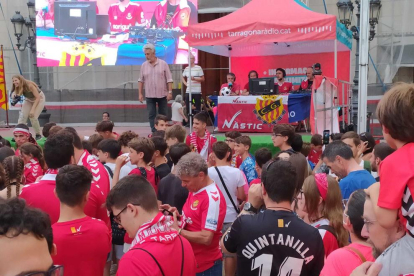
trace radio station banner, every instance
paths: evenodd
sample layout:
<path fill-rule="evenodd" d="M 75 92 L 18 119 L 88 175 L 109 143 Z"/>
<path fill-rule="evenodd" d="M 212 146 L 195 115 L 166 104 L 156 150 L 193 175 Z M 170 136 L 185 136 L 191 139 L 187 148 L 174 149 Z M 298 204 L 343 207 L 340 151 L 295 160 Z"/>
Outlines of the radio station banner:
<path fill-rule="evenodd" d="M 164 0 L 160 1 L 142 0 L 105 0 L 89 1 L 85 0 L 71 1 L 36 0 L 37 65 L 41 67 L 50 66 L 86 66 L 141 65 L 146 59 L 142 47 L 149 42 L 155 46 L 157 56 L 170 64 L 188 64 L 188 45 L 185 41 L 188 26 L 198 23 L 198 0 Z M 192 53 L 197 57 L 197 49 L 192 49 Z"/>
<path fill-rule="evenodd" d="M 218 125 L 219 131 L 229 131 L 236 130 L 242 132 L 256 132 L 267 133 L 272 132 L 274 124 L 291 123 L 301 121 L 309 117 L 310 113 L 310 105 L 311 93 L 306 94 L 292 94 L 288 96 L 283 95 L 261 96 L 222 96 L 218 97 Z"/>

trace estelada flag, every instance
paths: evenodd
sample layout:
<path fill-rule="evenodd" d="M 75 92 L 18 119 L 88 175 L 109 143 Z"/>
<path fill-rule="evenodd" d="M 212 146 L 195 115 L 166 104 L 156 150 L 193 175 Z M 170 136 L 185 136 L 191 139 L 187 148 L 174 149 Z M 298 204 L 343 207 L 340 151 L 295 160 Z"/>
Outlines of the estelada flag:
<path fill-rule="evenodd" d="M 4 61 L 3 56 L 3 49 L 1 46 L 0 51 L 0 106 L 1 108 L 6 110 L 8 107 L 6 99 L 6 92 L 7 94 L 5 79 Z"/>

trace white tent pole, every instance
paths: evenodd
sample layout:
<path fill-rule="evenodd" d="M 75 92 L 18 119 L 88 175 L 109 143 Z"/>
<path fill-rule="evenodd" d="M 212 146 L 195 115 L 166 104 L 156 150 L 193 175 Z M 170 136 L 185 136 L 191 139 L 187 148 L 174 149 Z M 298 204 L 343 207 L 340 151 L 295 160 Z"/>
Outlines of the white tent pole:
<path fill-rule="evenodd" d="M 189 75 L 187 78 L 187 85 L 189 93 L 189 104 L 188 102 L 189 109 L 188 113 L 192 115 L 189 115 L 190 129 L 190 133 L 192 133 L 192 117 L 193 113 L 192 106 L 192 98 L 191 75 L 191 59 L 190 61 L 191 55 L 191 49 L 189 45 L 188 46 L 188 61 L 189 71 Z"/>
<path fill-rule="evenodd" d="M 360 23 L 361 21 L 360 30 L 359 67 L 359 84 L 358 91 L 359 89 L 358 98 L 358 133 L 366 132 L 367 128 L 367 81 L 368 75 L 369 41 L 369 0 L 362 0 L 361 2 Z"/>
<path fill-rule="evenodd" d="M 335 39 L 334 42 L 334 78 L 336 79 L 338 77 L 337 74 L 338 65 L 337 60 L 337 39 Z"/>

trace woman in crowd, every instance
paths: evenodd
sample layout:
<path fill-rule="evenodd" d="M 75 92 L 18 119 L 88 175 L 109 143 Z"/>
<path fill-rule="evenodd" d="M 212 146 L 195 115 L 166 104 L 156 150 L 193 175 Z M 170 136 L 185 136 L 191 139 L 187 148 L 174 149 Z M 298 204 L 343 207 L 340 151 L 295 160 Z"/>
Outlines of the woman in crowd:
<path fill-rule="evenodd" d="M 177 124 L 182 125 L 182 121 L 185 120 L 185 122 L 188 122 L 188 120 L 186 116 L 184 115 L 182 101 L 182 97 L 181 95 L 177 95 L 171 107 L 172 111 L 172 118 L 171 118 L 174 124 Z"/>
<path fill-rule="evenodd" d="M 339 276 L 349 276 L 355 268 L 366 261 L 375 261 L 375 260 L 372 254 L 372 247 L 367 242 L 366 238 L 362 237 L 361 233 L 364 226 L 364 220 L 362 217 L 364 209 L 364 205 L 366 196 L 364 190 L 360 189 L 351 194 L 344 211 L 343 222 L 343 226 L 349 233 L 352 243 L 331 253 L 325 262 L 324 268 L 321 273 L 322 276 L 334 275 Z"/>
<path fill-rule="evenodd" d="M 43 176 L 47 168 L 43 155 L 42 149 L 37 145 L 28 142 L 24 144 L 20 147 L 20 153 L 25 165 L 24 168 L 25 184 L 34 183 L 39 176 Z"/>
<path fill-rule="evenodd" d="M 328 257 L 331 252 L 348 244 L 348 234 L 343 227 L 343 213 L 342 198 L 338 182 L 332 177 L 322 173 L 309 176 L 305 180 L 302 189 L 298 195 L 298 206 L 301 206 L 303 212 L 307 213 L 308 218 L 311 225 L 318 228 L 323 240 L 325 251 L 325 256 Z"/>
<path fill-rule="evenodd" d="M 26 124 L 28 118 L 30 119 L 32 126 L 36 133 L 36 140 L 41 139 L 41 131 L 39 123 L 38 118 L 44 107 L 45 103 L 45 97 L 44 93 L 40 90 L 36 83 L 25 79 L 22 75 L 15 75 L 12 79 L 13 84 L 12 87 L 12 99 L 22 95 L 25 97 L 22 109 L 19 115 L 18 124 Z"/>
<path fill-rule="evenodd" d="M 9 156 L 4 160 L 2 164 L 3 168 L 0 169 L 0 174 L 2 179 L 4 179 L 4 184 L 5 188 L 0 191 L 0 198 L 7 199 L 18 197 L 21 191 L 21 187 L 23 184 L 24 174 L 23 176 L 24 166 L 23 160 L 17 156 Z M 4 172 L 3 170 L 4 167 Z"/>

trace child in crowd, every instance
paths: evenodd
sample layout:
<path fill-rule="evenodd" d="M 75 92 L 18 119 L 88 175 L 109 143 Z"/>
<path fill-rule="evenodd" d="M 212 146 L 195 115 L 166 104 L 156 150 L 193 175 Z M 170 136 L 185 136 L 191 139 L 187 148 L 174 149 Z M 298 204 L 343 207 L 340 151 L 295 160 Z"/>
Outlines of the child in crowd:
<path fill-rule="evenodd" d="M 159 114 L 155 117 L 154 122 L 154 126 L 157 132 L 158 131 L 166 131 L 166 130 L 168 126 L 168 117 L 164 115 L 160 114 Z M 152 133 L 148 135 L 148 139 L 149 138 L 153 137 L 154 133 Z"/>
<path fill-rule="evenodd" d="M 304 142 L 302 146 L 302 148 L 300 152 L 305 156 L 308 162 L 309 168 L 310 171 L 314 171 L 312 170 L 314 169 L 316 164 L 318 164 L 318 163 L 314 163 L 310 161 L 308 157 L 312 150 L 312 148 L 311 143 L 307 142 Z M 319 158 L 318 161 L 319 162 Z"/>
<path fill-rule="evenodd" d="M 28 184 L 36 182 L 37 178 L 44 175 L 44 173 L 47 169 L 47 167 L 43 156 L 43 152 L 41 148 L 37 145 L 30 143 L 24 143 L 20 148 L 21 156 L 24 162 L 25 168 L 24 167 L 25 184 Z"/>
<path fill-rule="evenodd" d="M 63 265 L 65 270 L 65 275 L 72 276 L 83 275 L 98 276 L 102 276 L 108 255 L 111 250 L 111 237 L 108 229 L 104 222 L 98 219 L 94 219 L 88 216 L 84 212 L 84 208 L 88 200 L 88 196 L 92 180 L 92 174 L 84 166 L 68 165 L 59 170 L 56 180 L 56 187 L 55 192 L 60 202 L 60 216 L 58 222 L 52 225 L 53 231 L 53 241 L 57 249 L 57 254 L 52 257 L 55 264 Z"/>
<path fill-rule="evenodd" d="M 152 137 L 150 138 L 155 137 L 159 137 L 163 139 L 165 139 L 165 131 L 163 130 L 156 130 L 156 131 L 152 133 Z"/>
<path fill-rule="evenodd" d="M 116 158 L 118 157 L 121 147 L 119 141 L 112 139 L 104 139 L 97 145 L 99 161 L 104 164 L 104 166 L 108 173 L 111 181 L 111 190 L 112 188 L 112 182 L 113 176 L 115 169 Z M 116 270 L 116 265 L 123 256 L 123 248 L 125 231 L 119 227 L 119 225 L 113 220 L 113 216 L 111 216 L 112 240 L 113 247 L 114 263 Z M 112 267 L 111 269 L 111 274 L 116 274 L 112 272 Z"/>
<path fill-rule="evenodd" d="M 92 153 L 91 153 L 93 157 L 97 160 L 99 160 L 98 155 L 98 149 L 97 147 L 99 143 L 105 139 L 113 139 L 111 138 L 105 138 L 100 134 L 94 134 L 90 136 L 88 141 L 90 144 L 92 149 Z"/>
<path fill-rule="evenodd" d="M 97 156 L 93 156 L 92 153 L 92 146 L 90 142 L 85 140 L 83 140 L 82 143 L 83 148 L 94 158 L 98 161 Z"/>
<path fill-rule="evenodd" d="M 118 140 L 118 142 L 121 147 L 121 151 L 122 155 L 128 157 L 129 155 L 130 150 L 128 144 L 129 142 L 135 138 L 139 138 L 139 135 L 132 131 L 126 131 L 121 134 Z M 130 163 L 132 162 L 128 161 L 124 166 L 123 165 L 120 172 L 119 179 L 120 179 L 128 175 L 132 170 L 133 169 L 137 166 Z"/>
<path fill-rule="evenodd" d="M 104 166 L 108 172 L 112 184 L 112 182 L 113 175 L 115 168 L 115 163 L 120 151 L 120 146 L 118 142 L 118 141 L 111 139 L 104 139 L 98 144 L 97 149 L 98 150 L 97 155 L 99 159 L 100 162 L 104 164 Z"/>
<path fill-rule="evenodd" d="M 17 156 L 12 155 L 6 158 L 5 158 L 2 164 L 4 171 L 0 171 L 0 175 L 4 181 L 4 189 L 0 191 L 0 199 L 8 199 L 16 197 L 19 197 L 22 188 L 24 184 L 23 180 L 24 176 L 24 167 L 23 160 Z"/>
<path fill-rule="evenodd" d="M 311 150 L 308 156 L 308 161 L 312 162 L 314 165 L 315 166 L 319 161 L 320 157 L 322 153 L 323 142 L 322 139 L 322 135 L 318 134 L 314 134 L 311 139 Z"/>
<path fill-rule="evenodd" d="M 101 135 L 104 139 L 113 139 L 118 140 L 119 136 L 120 136 L 118 133 L 114 132 L 113 133 L 114 123 L 108 120 L 106 121 L 101 121 L 97 123 L 96 128 L 96 132 Z"/>
<path fill-rule="evenodd" d="M 182 97 L 181 95 L 177 95 L 171 107 L 172 111 L 172 122 L 175 124 L 182 125 L 182 121 L 188 122 L 188 120 L 186 116 L 184 115 L 182 103 Z"/>
<path fill-rule="evenodd" d="M 195 114 L 193 121 L 193 126 L 194 130 L 191 134 L 187 136 L 186 140 L 186 144 L 195 152 L 199 153 L 203 158 L 203 159 L 207 161 L 209 156 L 212 151 L 212 145 L 218 140 L 214 136 L 210 134 L 206 128 L 207 124 L 207 119 L 208 119 L 206 114 L 202 112 Z"/>
<path fill-rule="evenodd" d="M 118 142 L 121 148 L 121 152 L 124 153 L 122 154 L 129 153 L 129 149 L 128 144 L 132 139 L 137 138 L 140 136 L 134 132 L 129 130 L 130 131 L 126 131 L 121 134 L 118 140 Z"/>
<path fill-rule="evenodd" d="M 272 155 L 271 151 L 267 148 L 259 148 L 255 153 L 255 169 L 259 178 L 252 180 L 250 184 L 259 184 L 261 183 L 261 179 L 262 169 L 263 165 L 265 164 L 272 159 Z"/>
<path fill-rule="evenodd" d="M 382 127 L 384 138 L 391 148 L 397 149 L 396 151 L 383 160 L 380 165 L 381 178 L 379 183 L 371 185 L 366 191 L 374 204 L 377 221 L 382 227 L 389 228 L 395 226 L 398 215 L 402 221 L 406 222 L 407 232 L 414 238 L 414 217 L 412 214 L 413 207 L 414 183 L 414 170 L 413 166 L 414 146 L 414 122 L 413 118 L 414 94 L 414 84 L 402 83 L 390 89 L 383 97 L 377 107 L 377 117 Z"/>
<path fill-rule="evenodd" d="M 152 162 L 155 168 L 156 172 L 160 179 L 162 179 L 166 176 L 171 172 L 171 169 L 167 163 L 167 161 L 165 157 L 165 153 L 168 147 L 167 144 L 163 138 L 159 137 L 152 137 L 151 139 L 154 144 L 155 150 L 155 151 L 152 158 Z"/>
<path fill-rule="evenodd" d="M 116 163 L 113 180 L 113 188 L 121 177 L 119 177 L 121 169 L 126 163 L 129 158 L 131 164 L 138 166 L 131 171 L 130 171 L 129 175 L 134 174 L 139 175 L 147 179 L 148 181 L 154 189 L 157 195 L 158 190 L 158 186 L 159 178 L 154 168 L 148 165 L 151 161 L 155 151 L 155 147 L 153 142 L 149 138 L 142 137 L 138 138 L 135 138 L 128 143 L 130 150 L 129 156 L 122 155 L 117 158 Z M 126 233 L 124 240 L 124 248 L 129 248 L 133 240 Z"/>
<path fill-rule="evenodd" d="M 49 122 L 44 125 L 42 129 L 42 133 L 45 138 L 48 138 L 50 134 L 50 132 L 49 132 L 51 128 L 57 125 L 57 124 L 53 122 Z"/>
<path fill-rule="evenodd" d="M 167 129 L 165 135 L 165 139 L 168 146 L 168 147 L 172 147 L 170 146 L 180 143 L 184 143 L 186 138 L 187 133 L 185 128 L 179 125 L 174 125 Z"/>
<path fill-rule="evenodd" d="M 240 132 L 236 131 L 230 131 L 225 133 L 225 141 L 229 146 L 232 150 L 233 154 L 231 162 L 231 166 L 234 167 L 239 168 L 242 162 L 242 161 L 241 157 L 236 154 L 235 154 L 234 150 L 235 144 L 235 139 L 241 136 L 242 136 Z"/>
<path fill-rule="evenodd" d="M 167 163 L 172 170 L 173 166 L 173 162 L 169 152 L 170 147 L 179 143 L 184 143 L 186 138 L 187 133 L 185 128 L 182 126 L 178 125 L 174 125 L 166 130 L 165 136 L 165 140 L 168 146 L 165 156 L 167 160 Z"/>
<path fill-rule="evenodd" d="M 252 181 L 258 177 L 258 175 L 255 169 L 255 161 L 254 156 L 253 158 L 249 152 L 249 151 L 251 147 L 251 140 L 249 136 L 241 136 L 235 139 L 235 145 L 234 149 L 236 154 L 240 156 L 242 160 L 242 164 L 241 164 L 239 169 L 243 171 L 248 181 L 249 185 Z"/>
<path fill-rule="evenodd" d="M 117 158 L 116 163 L 112 185 L 114 187 L 119 180 L 121 168 L 126 164 L 129 159 L 132 165 L 136 165 L 137 167 L 130 171 L 129 174 L 135 174 L 140 175 L 147 179 L 151 184 L 157 193 L 157 176 L 154 168 L 148 165 L 151 161 L 153 157 L 155 151 L 155 147 L 153 142 L 149 138 L 141 137 L 139 138 L 135 138 L 128 143 L 130 150 L 129 156 L 122 155 Z"/>
<path fill-rule="evenodd" d="M 155 126 L 154 126 L 156 130 L 161 130 L 166 131 L 166 130 L 168 126 L 168 117 L 164 115 L 159 114 L 155 117 L 154 122 Z"/>
<path fill-rule="evenodd" d="M 63 127 L 62 127 L 58 125 L 54 125 L 56 126 L 52 126 L 49 131 L 49 136 L 47 137 L 49 137 L 56 134 L 61 130 L 63 130 Z"/>

